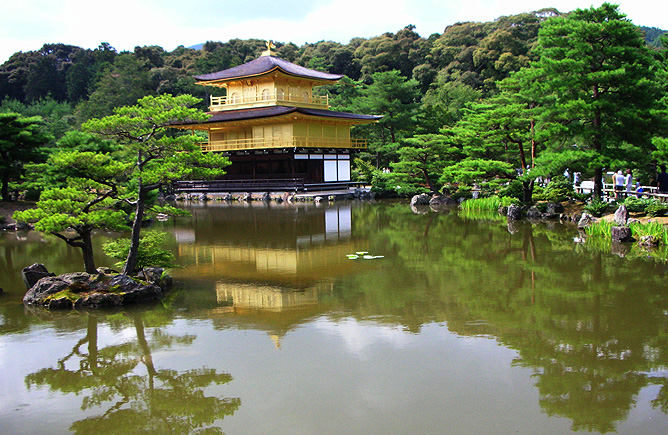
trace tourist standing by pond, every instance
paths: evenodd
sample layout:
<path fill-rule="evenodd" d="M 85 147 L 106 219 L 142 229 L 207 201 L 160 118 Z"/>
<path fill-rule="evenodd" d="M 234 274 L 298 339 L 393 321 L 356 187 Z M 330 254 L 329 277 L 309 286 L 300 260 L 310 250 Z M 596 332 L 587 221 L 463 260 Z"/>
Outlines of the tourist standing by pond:
<path fill-rule="evenodd" d="M 627 169 L 625 179 L 626 192 L 631 192 L 633 187 L 633 180 L 632 171 L 631 169 Z"/>
<path fill-rule="evenodd" d="M 657 182 L 658 192 L 661 193 L 668 193 L 668 173 L 666 173 L 666 167 L 663 163 L 659 166 L 661 170 L 657 177 Z"/>
<path fill-rule="evenodd" d="M 622 172 L 622 170 L 618 170 L 613 176 L 613 181 L 615 193 L 615 197 L 617 200 L 621 199 L 622 195 L 621 193 L 624 189 L 625 183 L 625 178 Z"/>

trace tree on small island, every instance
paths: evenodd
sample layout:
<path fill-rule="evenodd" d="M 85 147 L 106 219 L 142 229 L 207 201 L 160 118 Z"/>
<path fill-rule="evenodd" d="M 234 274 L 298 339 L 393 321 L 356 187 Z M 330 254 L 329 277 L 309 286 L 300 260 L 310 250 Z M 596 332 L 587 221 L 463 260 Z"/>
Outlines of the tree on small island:
<path fill-rule="evenodd" d="M 91 236 L 93 229 L 123 230 L 128 228 L 125 220 L 126 216 L 124 212 L 113 207 L 116 202 L 117 187 L 122 176 L 128 168 L 128 164 L 116 161 L 109 155 L 90 152 L 78 152 L 74 151 L 51 155 L 48 162 L 51 166 L 71 176 L 68 187 L 46 189 L 33 209 L 15 212 L 13 217 L 18 221 L 33 223 L 36 230 L 51 234 L 63 240 L 69 245 L 82 250 L 85 272 L 96 273 Z M 72 230 L 76 235 L 71 235 Z"/>
<path fill-rule="evenodd" d="M 198 138 L 193 135 L 177 135 L 167 127 L 175 124 L 190 121 L 204 122 L 208 115 L 192 107 L 201 100 L 189 95 L 172 96 L 168 94 L 155 97 L 150 96 L 140 99 L 136 105 L 116 108 L 113 115 L 98 119 L 92 119 L 83 124 L 82 129 L 116 140 L 122 145 L 127 158 L 132 164 L 129 181 L 134 188 L 132 192 L 128 191 L 123 199 L 134 207 L 134 215 L 129 252 L 122 273 L 131 275 L 135 272 L 139 247 L 142 223 L 145 216 L 149 193 L 172 181 L 191 179 L 210 179 L 224 174 L 224 169 L 230 161 L 222 155 L 212 153 L 204 154 L 197 144 Z"/>
<path fill-rule="evenodd" d="M 176 180 L 213 178 L 222 175 L 229 161 L 226 157 L 212 153 L 204 154 L 198 146 L 196 136 L 178 134 L 167 128 L 172 124 L 188 121 L 204 121 L 208 115 L 191 107 L 200 100 L 189 95 L 144 97 L 135 105 L 115 109 L 116 114 L 100 119 L 91 119 L 83 125 L 83 129 L 117 141 L 121 149 L 113 154 L 72 151 L 53 154 L 49 163 L 69 176 L 69 187 L 51 188 L 44 191 L 35 209 L 14 213 L 15 220 L 34 223 L 36 230 L 55 235 L 71 245 L 82 249 L 86 273 L 96 273 L 90 232 L 96 228 L 111 230 L 127 229 L 126 214 L 119 205 L 120 201 L 129 204 L 134 208 L 129 246 L 122 274 L 133 275 L 137 269 L 142 224 L 149 210 L 149 194 L 164 185 Z M 174 207 L 153 207 L 153 212 L 178 213 Z M 77 235 L 68 237 L 67 230 L 73 230 Z"/>

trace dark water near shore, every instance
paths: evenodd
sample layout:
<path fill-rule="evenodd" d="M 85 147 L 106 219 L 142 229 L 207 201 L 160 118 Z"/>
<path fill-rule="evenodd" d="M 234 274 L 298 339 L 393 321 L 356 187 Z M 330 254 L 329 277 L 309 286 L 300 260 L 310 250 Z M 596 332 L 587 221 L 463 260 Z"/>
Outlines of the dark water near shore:
<path fill-rule="evenodd" d="M 578 230 L 572 225 L 520 223 L 510 227 L 495 216 L 464 217 L 457 212 L 414 214 L 406 204 L 337 202 L 333 204 L 208 204 L 191 206 L 192 216 L 155 225 L 169 234 L 168 242 L 182 268 L 172 270 L 178 287 L 160 304 L 114 312 L 51 313 L 22 306 L 21 267 L 40 261 L 57 273 L 82 269 L 80 254 L 57 239 L 32 233 L 0 233 L 0 394 L 0 434 L 224 433 L 231 434 L 560 434 L 573 432 L 653 434 L 668 433 L 668 265 L 651 257 L 615 255 L 608 250 L 573 243 Z M 345 255 L 363 251 L 384 258 L 351 260 Z M 114 261 L 97 252 L 97 264 L 111 266 Z M 107 236 L 97 235 L 98 247 Z"/>

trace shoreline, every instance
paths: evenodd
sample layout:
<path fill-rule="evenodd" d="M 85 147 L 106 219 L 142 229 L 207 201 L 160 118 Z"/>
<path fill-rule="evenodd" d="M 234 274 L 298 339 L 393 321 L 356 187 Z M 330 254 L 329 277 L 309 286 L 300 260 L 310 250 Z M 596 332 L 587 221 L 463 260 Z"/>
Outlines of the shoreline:
<path fill-rule="evenodd" d="M 23 201 L 15 201 L 13 202 L 0 202 L 0 217 L 4 218 L 4 224 L 16 223 L 12 216 L 15 211 L 21 211 L 35 207 L 35 202 Z"/>

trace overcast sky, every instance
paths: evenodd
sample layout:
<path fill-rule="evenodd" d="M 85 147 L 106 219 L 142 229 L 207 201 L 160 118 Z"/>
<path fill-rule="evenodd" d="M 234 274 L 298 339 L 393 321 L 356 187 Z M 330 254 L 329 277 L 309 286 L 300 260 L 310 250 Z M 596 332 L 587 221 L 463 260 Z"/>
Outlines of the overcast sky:
<path fill-rule="evenodd" d="M 189 46 L 208 41 L 227 41 L 234 38 L 255 38 L 294 43 L 298 45 L 326 40 L 348 43 L 352 37 L 369 38 L 389 31 L 394 32 L 412 23 L 420 35 L 427 37 L 433 33 L 442 33 L 446 26 L 463 21 L 491 21 L 501 16 L 533 11 L 546 7 L 554 7 L 563 12 L 600 5 L 603 1 L 553 0 L 288 0 L 270 2 L 266 0 L 198 0 L 189 2 L 181 0 L 117 0 L 101 2 L 94 0 L 1 0 L 0 25 L 0 64 L 5 62 L 14 52 L 37 50 L 45 43 L 63 43 L 94 49 L 102 42 L 108 42 L 119 51 L 133 50 L 135 46 L 159 45 L 169 52 L 180 45 Z M 619 0 L 620 11 L 636 24 L 668 30 L 668 0 Z"/>

